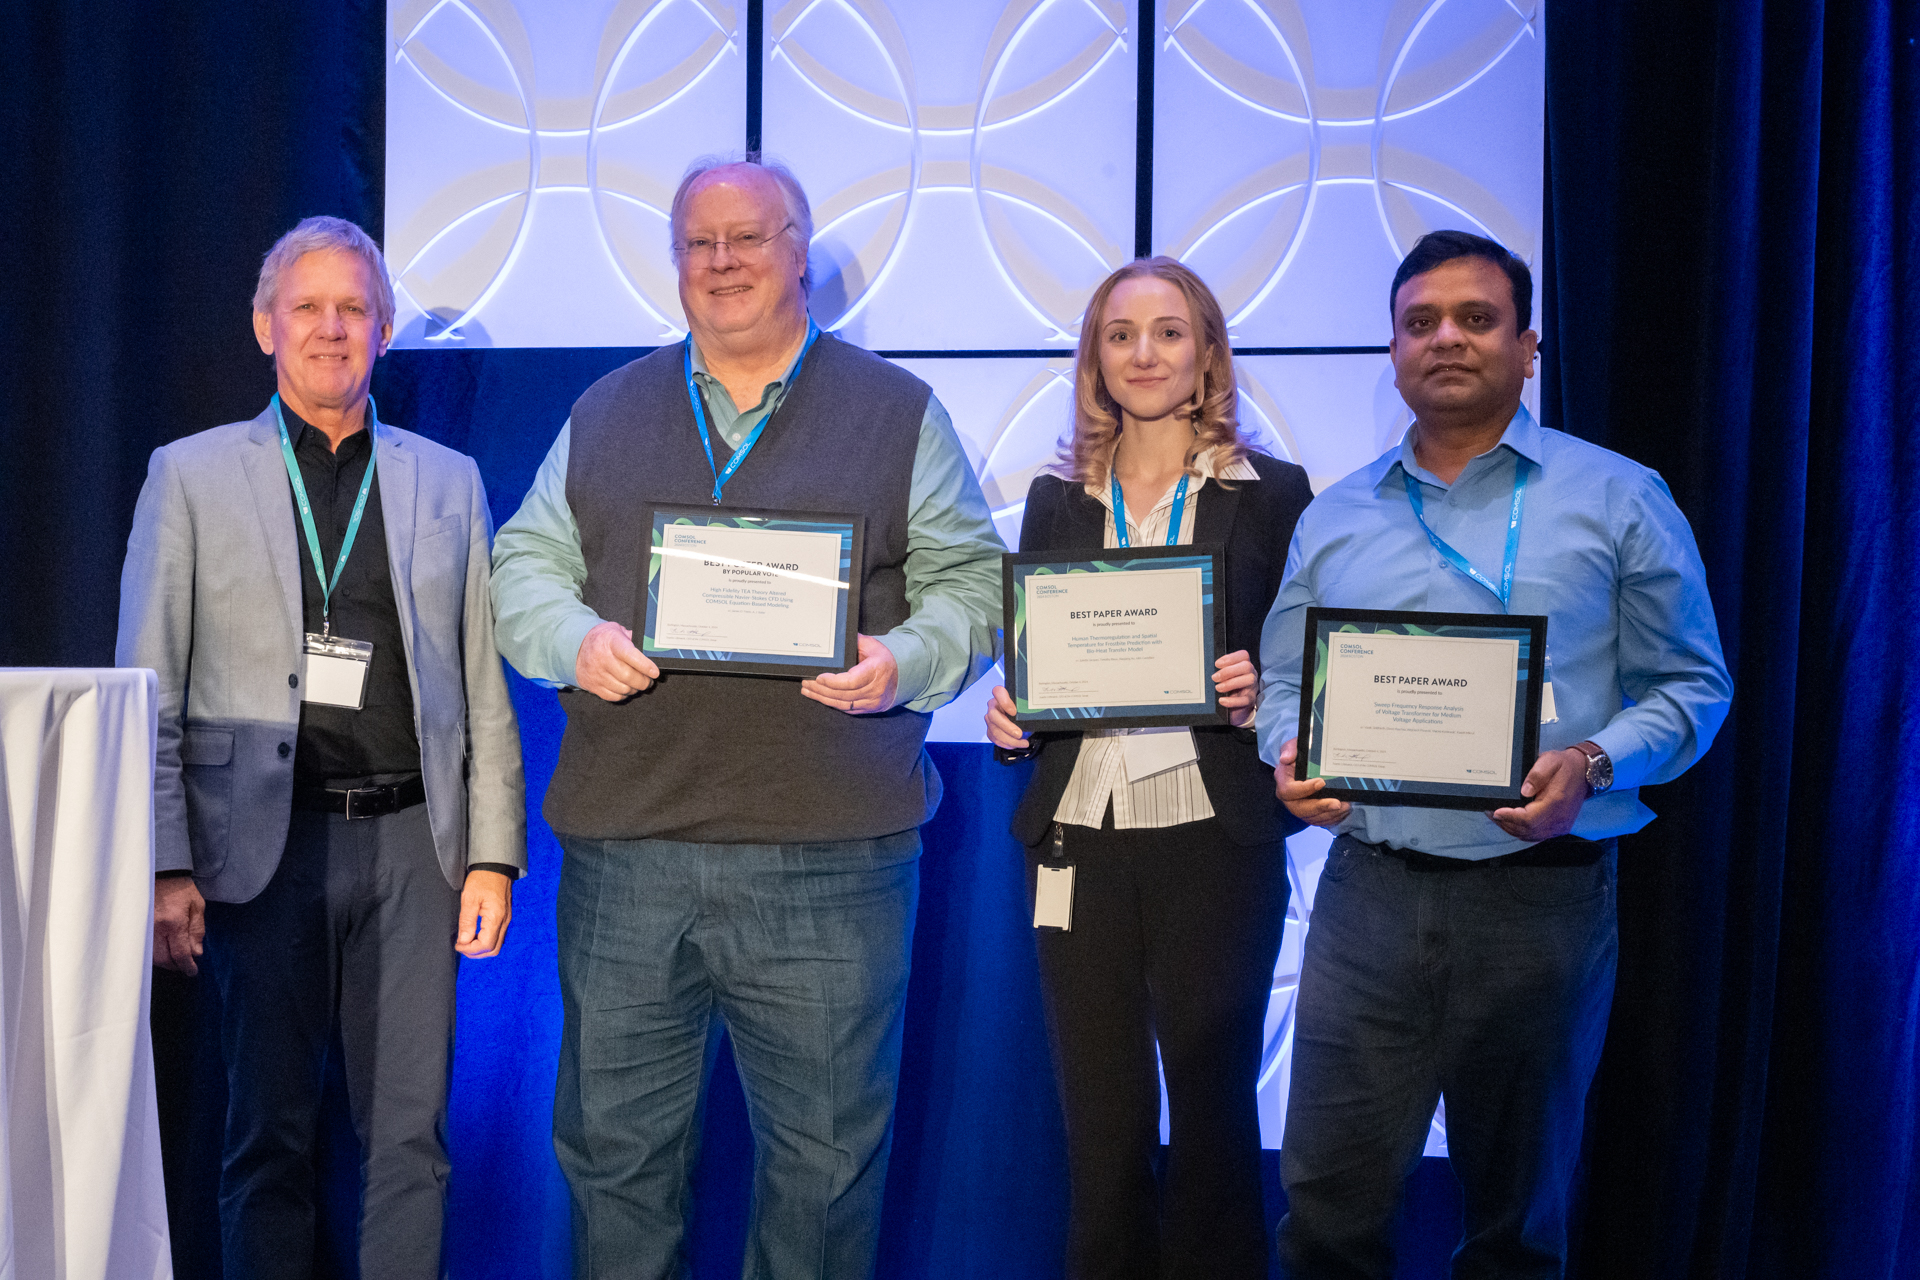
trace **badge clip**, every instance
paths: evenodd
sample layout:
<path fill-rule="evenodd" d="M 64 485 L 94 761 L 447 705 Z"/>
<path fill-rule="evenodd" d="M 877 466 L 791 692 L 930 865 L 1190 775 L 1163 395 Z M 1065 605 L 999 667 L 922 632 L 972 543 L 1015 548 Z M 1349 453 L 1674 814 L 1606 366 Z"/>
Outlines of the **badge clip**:
<path fill-rule="evenodd" d="M 1047 854 L 1036 866 L 1034 927 L 1039 930 L 1070 932 L 1071 928 L 1075 866 L 1067 857 L 1064 847 L 1064 827 L 1056 821 L 1052 827 Z"/>

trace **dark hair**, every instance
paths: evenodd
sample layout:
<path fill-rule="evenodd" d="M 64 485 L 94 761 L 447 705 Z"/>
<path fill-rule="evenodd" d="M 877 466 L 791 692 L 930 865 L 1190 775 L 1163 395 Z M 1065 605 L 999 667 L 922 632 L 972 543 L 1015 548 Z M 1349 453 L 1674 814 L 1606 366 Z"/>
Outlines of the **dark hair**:
<path fill-rule="evenodd" d="M 1532 283 L 1530 271 L 1521 259 L 1494 240 L 1458 230 L 1439 230 L 1422 236 L 1402 261 L 1393 278 L 1389 296 L 1390 320 L 1395 314 L 1398 290 L 1409 279 L 1461 258 L 1482 258 L 1499 266 L 1509 278 L 1515 311 L 1516 334 L 1531 327 Z"/>

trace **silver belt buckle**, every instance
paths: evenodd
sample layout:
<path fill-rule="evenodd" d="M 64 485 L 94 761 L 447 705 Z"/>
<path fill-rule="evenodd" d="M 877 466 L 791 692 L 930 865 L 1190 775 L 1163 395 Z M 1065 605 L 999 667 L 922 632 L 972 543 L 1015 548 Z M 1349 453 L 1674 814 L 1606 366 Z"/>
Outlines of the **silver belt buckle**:
<path fill-rule="evenodd" d="M 367 818 L 378 815 L 368 813 L 355 813 L 355 797 L 363 795 L 371 796 L 380 788 L 360 788 L 345 790 L 345 817 L 349 820 Z"/>

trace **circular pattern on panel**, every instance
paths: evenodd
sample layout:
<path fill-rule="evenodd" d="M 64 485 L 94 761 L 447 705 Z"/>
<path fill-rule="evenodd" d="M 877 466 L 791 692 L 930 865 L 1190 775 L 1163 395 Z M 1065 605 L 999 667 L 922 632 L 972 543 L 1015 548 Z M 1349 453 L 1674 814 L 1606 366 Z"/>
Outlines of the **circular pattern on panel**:
<path fill-rule="evenodd" d="M 463 157 L 459 173 L 405 213 L 386 246 L 398 290 L 428 318 L 427 341 L 461 339 L 508 278 L 536 229 L 538 197 L 551 193 L 585 193 L 604 258 L 633 300 L 672 338 L 683 331 L 674 278 L 667 256 L 667 213 L 673 182 L 634 159 L 639 126 L 679 101 L 737 49 L 735 12 L 714 0 L 618 0 L 595 39 L 590 85 L 585 93 L 544 93 L 539 89 L 533 40 L 514 5 L 503 0 L 411 0 L 391 12 L 392 57 L 449 108 L 435 150 Z"/>
<path fill-rule="evenodd" d="M 1240 175 L 1192 219 L 1161 237 L 1173 255 L 1206 267 L 1235 326 L 1246 320 L 1279 286 L 1312 231 L 1326 189 L 1337 184 L 1368 187 L 1384 247 L 1396 262 L 1431 224 L 1463 225 L 1497 240 L 1531 262 L 1536 249 L 1526 223 L 1469 173 L 1422 148 L 1422 138 L 1442 137 L 1463 94 L 1497 67 L 1524 41 L 1538 40 L 1538 0 L 1436 0 L 1394 6 L 1378 36 L 1377 72 L 1367 84 L 1333 84 L 1337 71 L 1321 72 L 1310 33 L 1372 20 L 1343 0 L 1168 0 L 1160 29 L 1164 55 L 1177 57 L 1220 97 L 1266 120 L 1287 151 L 1281 160 Z"/>
<path fill-rule="evenodd" d="M 1071 342 L 1090 288 L 1131 254 L 1111 239 L 1071 192 L 996 160 L 996 144 L 1008 128 L 1062 107 L 1110 61 L 1128 55 L 1128 6 L 1119 0 L 1006 0 L 995 19 L 972 99 L 961 103 L 926 102 L 919 90 L 909 40 L 883 0 L 793 0 L 769 15 L 770 59 L 783 63 L 811 90 L 884 138 L 885 161 L 834 189 L 814 191 L 816 260 L 828 268 L 815 298 L 815 315 L 829 329 L 843 328 L 869 306 L 908 245 L 926 192 L 944 190 L 970 193 L 991 269 L 1038 325 L 1040 342 Z"/>

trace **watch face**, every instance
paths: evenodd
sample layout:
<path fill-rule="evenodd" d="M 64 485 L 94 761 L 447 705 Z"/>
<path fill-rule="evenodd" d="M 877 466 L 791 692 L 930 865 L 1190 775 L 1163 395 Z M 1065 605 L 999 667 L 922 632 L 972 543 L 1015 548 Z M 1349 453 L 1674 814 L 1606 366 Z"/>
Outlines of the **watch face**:
<path fill-rule="evenodd" d="M 1613 777 L 1612 763 L 1609 756 L 1602 754 L 1589 758 L 1588 775 L 1589 785 L 1597 792 L 1602 792 L 1611 788 Z"/>

